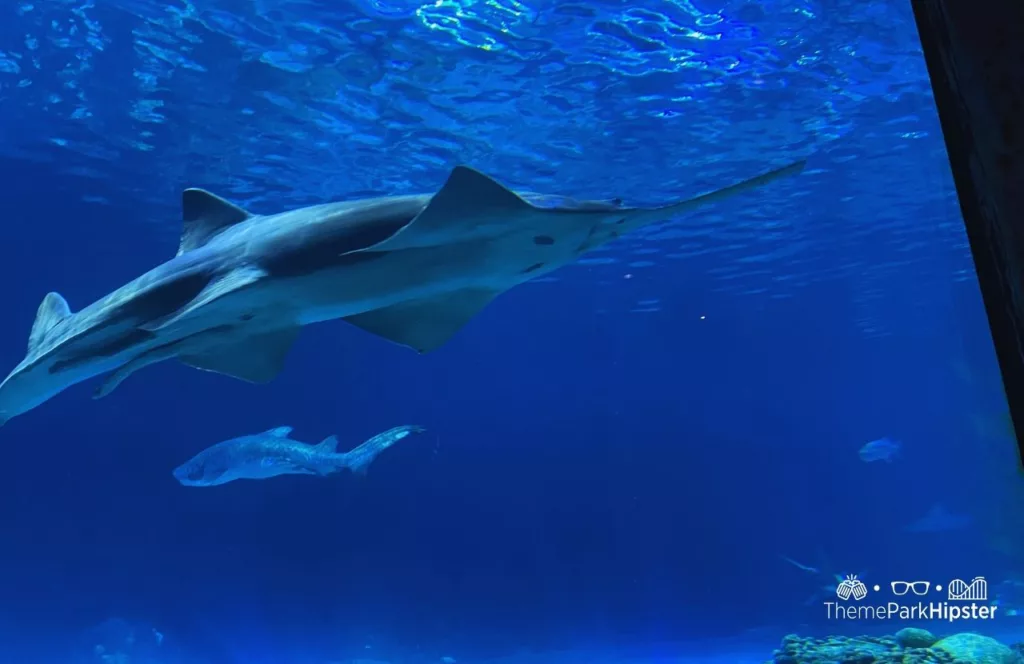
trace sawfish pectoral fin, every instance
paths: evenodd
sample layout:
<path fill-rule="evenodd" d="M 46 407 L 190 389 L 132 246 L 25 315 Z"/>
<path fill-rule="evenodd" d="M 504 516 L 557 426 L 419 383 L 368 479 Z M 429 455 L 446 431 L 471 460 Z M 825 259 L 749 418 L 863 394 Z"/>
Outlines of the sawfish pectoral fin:
<path fill-rule="evenodd" d="M 441 346 L 501 292 L 489 289 L 464 289 L 435 297 L 413 300 L 356 315 L 345 317 L 345 321 L 366 331 L 396 343 L 410 347 L 420 353 L 427 353 Z"/>
<path fill-rule="evenodd" d="M 249 382 L 260 384 L 269 382 L 278 375 L 283 368 L 288 352 L 299 334 L 300 328 L 296 326 L 270 332 L 252 335 L 236 343 L 215 346 L 200 352 L 191 352 L 179 354 L 178 359 L 187 365 L 197 369 L 218 373 Z"/>
<path fill-rule="evenodd" d="M 480 235 L 481 222 L 487 222 L 498 216 L 505 216 L 537 210 L 513 191 L 486 175 L 470 167 L 461 165 L 454 168 L 443 186 L 431 199 L 425 208 L 405 226 L 389 238 L 369 248 L 370 251 L 391 251 L 416 247 L 436 246 Z"/>

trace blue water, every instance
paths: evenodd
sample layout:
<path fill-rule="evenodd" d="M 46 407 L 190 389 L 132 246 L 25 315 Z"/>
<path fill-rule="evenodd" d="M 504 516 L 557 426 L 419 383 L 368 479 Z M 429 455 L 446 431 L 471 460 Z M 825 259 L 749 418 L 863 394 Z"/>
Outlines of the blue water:
<path fill-rule="evenodd" d="M 343 198 L 437 191 L 454 165 L 467 163 L 516 189 L 654 205 L 709 191 L 806 156 L 803 174 L 626 237 L 498 298 L 441 349 L 421 356 L 338 321 L 306 328 L 277 380 L 256 386 L 170 362 L 143 369 L 105 400 L 90 400 L 95 381 L 76 386 L 0 429 L 0 662 L 98 662 L 122 648 L 138 663 L 477 662 L 764 662 L 785 634 L 892 634 L 904 622 L 829 621 L 823 604 L 837 575 L 858 574 L 867 585 L 986 576 L 998 618 L 964 625 L 929 624 L 937 634 L 973 629 L 1013 642 L 1021 630 L 1012 613 L 1024 565 L 1020 530 L 1024 497 L 998 372 L 909 3 L 773 1 L 767 2 L 476 0 L 321 2 L 294 0 L 14 0 L 0 8 L 1 365 L 17 365 L 42 295 L 56 289 L 77 310 L 175 254 L 180 232 L 180 190 L 199 185 L 259 214 Z M 422 424 L 428 433 L 395 446 L 361 478 L 292 476 L 206 488 L 182 487 L 170 470 L 213 442 L 285 424 L 306 442 L 337 433 L 344 448 L 404 422 Z M 865 463 L 857 453 L 865 443 L 888 437 L 903 446 L 896 460 Z"/>

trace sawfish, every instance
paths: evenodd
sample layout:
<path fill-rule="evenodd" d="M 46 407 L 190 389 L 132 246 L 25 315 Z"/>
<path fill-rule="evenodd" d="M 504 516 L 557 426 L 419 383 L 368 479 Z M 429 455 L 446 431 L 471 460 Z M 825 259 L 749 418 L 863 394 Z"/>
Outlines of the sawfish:
<path fill-rule="evenodd" d="M 106 374 L 94 395 L 106 396 L 133 372 L 166 359 L 255 383 L 266 383 L 279 374 L 302 326 L 337 319 L 423 354 L 440 347 L 499 295 L 517 285 L 549 273 L 612 240 L 646 226 L 665 221 L 801 171 L 803 160 L 690 199 L 654 207 L 628 207 L 620 200 L 575 200 L 567 197 L 515 191 L 469 166 L 456 166 L 435 194 L 399 195 L 326 203 L 273 214 L 254 214 L 204 189 L 190 188 L 182 193 L 183 228 L 176 256 L 75 313 L 59 293 L 50 291 L 42 300 L 30 331 L 26 356 L 0 384 L 0 425 L 42 404 L 70 386 Z"/>

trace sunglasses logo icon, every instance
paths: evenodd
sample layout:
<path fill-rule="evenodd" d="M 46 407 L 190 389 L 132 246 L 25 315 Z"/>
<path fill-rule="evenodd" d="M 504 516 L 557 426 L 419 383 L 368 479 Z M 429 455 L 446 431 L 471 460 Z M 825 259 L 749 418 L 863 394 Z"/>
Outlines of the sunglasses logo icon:
<path fill-rule="evenodd" d="M 911 590 L 915 595 L 922 596 L 926 595 L 930 589 L 930 581 L 917 581 L 913 582 L 899 581 L 892 581 L 890 584 L 893 594 L 900 596 L 906 595 Z"/>

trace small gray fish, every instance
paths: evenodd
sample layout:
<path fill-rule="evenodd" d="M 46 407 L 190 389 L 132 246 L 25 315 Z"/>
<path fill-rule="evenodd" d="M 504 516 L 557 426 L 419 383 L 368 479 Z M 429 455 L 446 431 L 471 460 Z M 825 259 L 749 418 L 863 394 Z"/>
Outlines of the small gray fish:
<path fill-rule="evenodd" d="M 973 519 L 970 515 L 954 513 L 947 510 L 940 502 L 932 505 L 928 512 L 923 516 L 904 528 L 905 531 L 919 533 L 956 531 L 968 528 L 973 525 Z"/>
<path fill-rule="evenodd" d="M 174 477 L 184 486 L 215 486 L 239 479 L 263 479 L 288 474 L 326 475 L 345 469 L 362 474 L 379 453 L 412 433 L 421 433 L 426 430 L 418 426 L 399 426 L 377 435 L 348 452 L 338 453 L 336 436 L 330 436 L 318 444 L 309 444 L 289 439 L 292 427 L 279 427 L 257 434 L 238 437 L 218 443 L 202 451 L 173 471 Z"/>
<path fill-rule="evenodd" d="M 901 450 L 902 444 L 898 441 L 886 437 L 869 442 L 859 450 L 859 456 L 862 461 L 867 462 L 882 461 L 891 462 L 900 454 Z"/>

